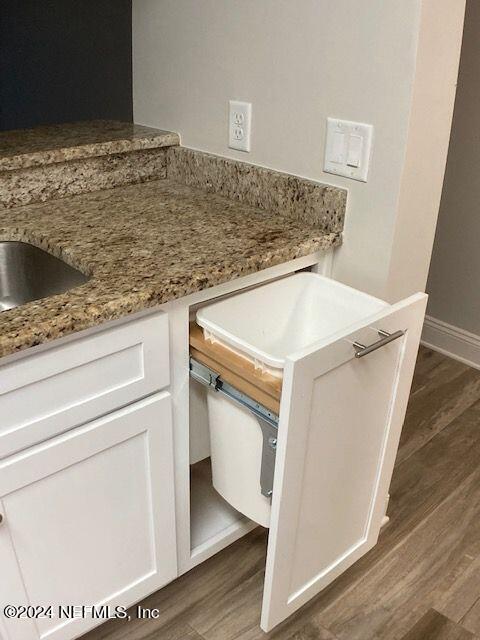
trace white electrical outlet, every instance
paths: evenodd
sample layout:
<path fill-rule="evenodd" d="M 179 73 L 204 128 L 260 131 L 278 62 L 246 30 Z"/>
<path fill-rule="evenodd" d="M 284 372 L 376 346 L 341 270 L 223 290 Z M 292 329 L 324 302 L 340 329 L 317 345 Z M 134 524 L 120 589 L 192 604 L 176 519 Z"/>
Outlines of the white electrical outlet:
<path fill-rule="evenodd" d="M 251 146 L 251 129 L 252 107 L 251 103 L 235 101 L 229 101 L 229 148 L 250 152 Z"/>

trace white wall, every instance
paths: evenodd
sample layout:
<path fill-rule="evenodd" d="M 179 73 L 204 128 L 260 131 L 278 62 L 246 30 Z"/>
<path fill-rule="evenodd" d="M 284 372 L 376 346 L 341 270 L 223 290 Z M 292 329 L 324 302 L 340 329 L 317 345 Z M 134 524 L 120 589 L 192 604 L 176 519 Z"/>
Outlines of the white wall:
<path fill-rule="evenodd" d="M 419 235 L 433 238 L 437 203 L 429 201 L 429 215 L 417 215 L 417 226 L 399 235 L 399 230 L 412 213 L 403 194 L 415 189 L 422 190 L 424 180 L 415 182 L 415 169 L 407 180 L 405 158 L 414 167 L 416 139 L 410 130 L 410 117 L 423 112 L 429 92 L 414 91 L 417 53 L 431 61 L 438 54 L 446 65 L 445 75 L 434 74 L 431 82 L 441 83 L 435 97 L 447 100 L 447 110 L 438 103 L 429 105 L 430 111 L 441 110 L 437 155 L 441 162 L 449 130 L 448 100 L 453 101 L 455 60 L 459 45 L 463 0 L 232 0 L 133 0 L 134 121 L 180 132 L 183 145 L 251 162 L 350 189 L 343 247 L 336 253 L 334 277 L 389 300 L 424 287 L 431 247 L 420 243 L 418 265 L 407 282 L 397 274 L 402 262 L 394 252 L 396 246 L 415 252 Z M 322 172 L 326 116 L 363 121 L 375 125 L 375 144 L 369 182 L 364 184 L 326 174 Z M 233 98 L 253 102 L 253 141 L 250 155 L 227 149 L 227 102 Z M 422 13 L 437 7 L 432 25 L 422 19 Z M 440 30 L 442 38 L 422 39 L 421 27 L 437 35 Z M 423 73 L 428 90 L 429 73 Z M 412 149 L 407 157 L 407 143 Z"/>
<path fill-rule="evenodd" d="M 465 0 L 423 0 L 416 68 L 405 160 L 400 187 L 400 194 L 397 209 L 388 280 L 386 289 L 389 300 L 398 300 L 417 290 L 425 290 L 439 209 L 449 143 L 462 38 L 465 9 Z"/>
<path fill-rule="evenodd" d="M 458 90 L 444 187 L 428 285 L 430 295 L 428 314 L 437 319 L 480 336 L 480 3 L 476 0 L 468 0 L 464 41 L 461 58 Z"/>

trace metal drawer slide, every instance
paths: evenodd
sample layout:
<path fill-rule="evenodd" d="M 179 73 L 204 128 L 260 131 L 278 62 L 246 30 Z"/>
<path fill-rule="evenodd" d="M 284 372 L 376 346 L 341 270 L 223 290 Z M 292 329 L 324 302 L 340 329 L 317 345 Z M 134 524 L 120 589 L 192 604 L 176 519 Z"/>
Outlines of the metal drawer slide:
<path fill-rule="evenodd" d="M 216 392 L 220 393 L 250 411 L 257 419 L 262 431 L 263 440 L 262 453 L 262 461 L 260 475 L 260 487 L 262 495 L 268 497 L 272 496 L 276 450 L 278 423 L 279 417 L 268 409 L 223 380 L 219 374 L 190 356 L 190 374 L 192 378 L 205 386 L 210 387 Z"/>

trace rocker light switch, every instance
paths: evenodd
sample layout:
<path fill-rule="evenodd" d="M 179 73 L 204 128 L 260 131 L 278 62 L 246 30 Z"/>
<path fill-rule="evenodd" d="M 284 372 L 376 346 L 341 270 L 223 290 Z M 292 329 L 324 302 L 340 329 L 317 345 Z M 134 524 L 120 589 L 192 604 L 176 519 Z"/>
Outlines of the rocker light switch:
<path fill-rule="evenodd" d="M 356 180 L 366 182 L 368 176 L 373 136 L 373 126 L 365 124 L 328 118 L 327 123 L 327 134 L 324 171 L 330 173 L 347 177 Z"/>
<path fill-rule="evenodd" d="M 344 164 L 345 160 L 345 136 L 343 133 L 335 132 L 334 136 L 333 145 L 332 162 L 340 164 Z"/>
<path fill-rule="evenodd" d="M 351 134 L 349 138 L 348 151 L 347 162 L 347 166 L 357 168 L 359 168 L 361 164 L 361 157 L 363 145 L 363 139 L 360 135 Z"/>

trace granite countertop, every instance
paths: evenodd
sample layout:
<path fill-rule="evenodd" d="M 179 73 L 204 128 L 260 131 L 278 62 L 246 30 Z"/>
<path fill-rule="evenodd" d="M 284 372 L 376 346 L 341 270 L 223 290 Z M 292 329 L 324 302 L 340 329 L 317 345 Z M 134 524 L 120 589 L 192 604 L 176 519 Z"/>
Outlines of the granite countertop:
<path fill-rule="evenodd" d="M 261 210 L 221 196 L 167 179 L 91 193 L 0 211 L 0 240 L 24 240 L 46 250 L 91 276 L 87 283 L 63 294 L 35 301 L 0 314 L 0 357 L 145 309 L 156 306 L 181 297 L 287 261 L 338 245 L 341 241 L 341 233 L 328 233 L 303 221 Z"/>
<path fill-rule="evenodd" d="M 124 122 L 100 120 L 38 127 L 30 130 L 7 131 L 0 133 L 0 171 L 10 171 L 48 165 L 72 160 L 161 147 L 179 144 L 179 136 L 175 133 Z"/>

